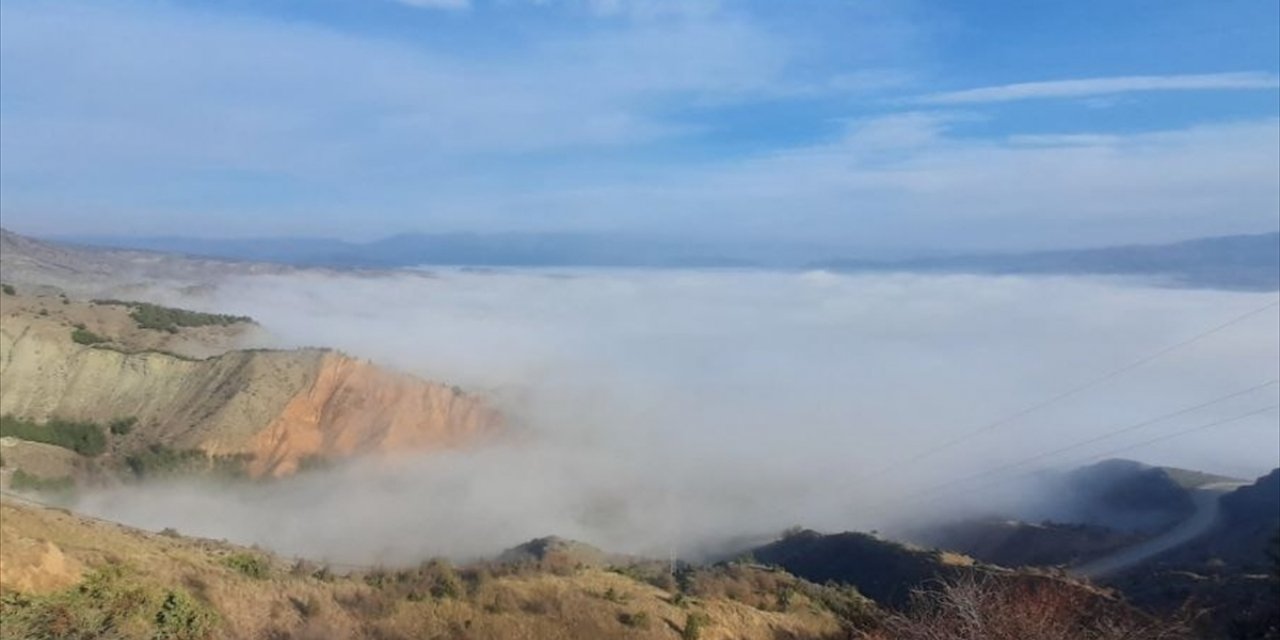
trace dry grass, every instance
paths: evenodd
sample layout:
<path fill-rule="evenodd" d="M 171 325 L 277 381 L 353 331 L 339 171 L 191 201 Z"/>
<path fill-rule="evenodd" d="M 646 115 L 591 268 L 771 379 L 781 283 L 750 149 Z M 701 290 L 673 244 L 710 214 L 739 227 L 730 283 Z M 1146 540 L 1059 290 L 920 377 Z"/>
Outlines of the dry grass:
<path fill-rule="evenodd" d="M 938 559 L 940 563 L 950 566 L 971 567 L 976 564 L 975 560 L 970 556 L 949 551 L 942 551 L 938 553 Z"/>
<path fill-rule="evenodd" d="M 838 619 L 831 613 L 799 594 L 784 608 L 764 598 L 757 601 L 762 607 L 710 593 L 677 604 L 671 593 L 623 575 L 595 568 L 555 573 L 531 569 L 496 575 L 485 568 L 453 568 L 438 562 L 400 571 L 374 571 L 348 576 L 326 576 L 320 567 L 283 562 L 258 552 L 267 563 L 266 572 L 244 575 L 233 559 L 251 551 L 218 542 L 149 533 L 6 499 L 0 502 L 0 594 L 77 603 L 71 595 L 96 569 L 117 568 L 130 588 L 149 594 L 178 593 L 212 612 L 217 621 L 208 638 L 364 638 L 388 640 L 416 638 L 499 639 L 601 638 L 678 639 L 691 612 L 705 615 L 708 622 L 700 637 L 705 640 L 845 637 Z M 147 637 L 129 634 L 91 637 Z M 147 606 L 163 601 L 148 597 Z M 734 580 L 756 580 L 738 575 Z"/>

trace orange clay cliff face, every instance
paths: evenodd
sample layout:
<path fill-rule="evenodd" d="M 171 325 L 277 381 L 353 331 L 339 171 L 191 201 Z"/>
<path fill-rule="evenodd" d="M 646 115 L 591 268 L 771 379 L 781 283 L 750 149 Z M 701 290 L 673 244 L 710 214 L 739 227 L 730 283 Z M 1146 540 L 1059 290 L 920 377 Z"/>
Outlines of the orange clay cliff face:
<path fill-rule="evenodd" d="M 316 455 L 327 460 L 360 454 L 409 452 L 458 447 L 479 441 L 492 434 L 500 422 L 500 416 L 480 401 L 451 387 L 384 370 L 371 364 L 328 352 L 324 355 L 310 384 L 290 399 L 276 417 L 250 441 L 248 452 L 255 456 L 250 468 L 254 475 L 285 475 L 296 471 L 300 461 Z"/>
<path fill-rule="evenodd" d="M 107 320 L 91 315 L 116 311 L 86 308 L 81 318 L 61 318 L 85 303 L 54 304 L 55 313 L 45 315 L 8 304 L 0 315 L 0 414 L 41 422 L 56 418 L 104 424 L 127 417 L 134 422 L 127 434 L 111 435 L 107 457 L 119 457 L 157 445 L 175 449 L 200 449 L 211 455 L 237 454 L 248 459 L 247 470 L 252 476 L 282 476 L 294 473 L 305 460 L 338 460 L 350 456 L 412 453 L 474 445 L 500 432 L 503 418 L 479 397 L 446 385 L 391 371 L 335 352 L 312 349 L 288 351 L 258 350 L 227 350 L 203 359 L 140 348 L 121 337 Z M 73 321 L 113 341 L 87 346 L 72 340 Z"/>

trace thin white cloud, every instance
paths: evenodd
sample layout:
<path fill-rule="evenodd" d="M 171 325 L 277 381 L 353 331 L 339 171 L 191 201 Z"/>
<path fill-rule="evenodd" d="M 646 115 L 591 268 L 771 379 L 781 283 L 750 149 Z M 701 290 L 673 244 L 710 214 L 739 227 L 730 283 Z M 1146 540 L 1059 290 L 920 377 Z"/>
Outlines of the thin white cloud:
<path fill-rule="evenodd" d="M 466 9 L 470 7 L 470 0 L 392 0 L 400 4 L 418 8 L 433 9 L 456 10 Z"/>
<path fill-rule="evenodd" d="M 726 228 L 796 236 L 817 240 L 853 243 L 876 250 L 907 246 L 926 246 L 962 250 L 1105 245 L 1128 241 L 1171 241 L 1188 237 L 1273 230 L 1280 205 L 1280 120 L 1270 119 L 1224 123 L 1133 134 L 1081 134 L 983 139 L 951 132 L 946 123 L 965 114 L 914 113 L 851 121 L 842 136 L 833 141 L 700 168 L 680 167 L 650 179 L 521 193 L 504 202 L 487 201 L 491 211 L 535 212 L 566 227 L 606 218 L 616 228 L 636 228 L 665 221 L 691 234 L 724 233 Z"/>
<path fill-rule="evenodd" d="M 1148 91 L 1243 90 L 1267 89 L 1280 87 L 1280 78 L 1273 74 L 1258 72 L 1231 72 L 1227 73 L 1151 76 L 1123 76 L 1019 83 L 932 94 L 918 98 L 916 102 L 924 104 L 970 104 L 1058 98 L 1071 98 Z"/>
<path fill-rule="evenodd" d="M 973 136 L 951 126 L 979 115 L 955 109 L 914 109 L 849 120 L 812 144 L 778 141 L 767 149 L 674 159 L 648 154 L 650 149 L 684 144 L 706 121 L 673 117 L 673 106 L 747 104 L 804 94 L 803 82 L 828 95 L 849 96 L 870 87 L 922 81 L 872 61 L 865 71 L 824 78 L 807 76 L 795 41 L 733 14 L 664 21 L 594 21 L 591 28 L 515 44 L 510 57 L 482 55 L 301 24 L 248 20 L 163 6 L 34 3 L 4 0 L 0 46 L 6 102 L 0 121 L 4 215 L 9 224 L 35 232 L 117 233 L 127 227 L 160 234 L 379 234 L 396 230 L 531 230 L 570 229 L 811 238 L 890 249 L 907 245 L 981 248 L 1104 244 L 1274 229 L 1280 202 L 1280 120 L 1212 121 L 1145 133 L 1033 130 L 1006 137 Z M 1213 82 L 1224 85 L 1275 84 L 1266 74 L 1223 74 Z M 873 41 L 883 23 L 859 25 Z M 350 212 L 363 214 L 354 229 Z"/>

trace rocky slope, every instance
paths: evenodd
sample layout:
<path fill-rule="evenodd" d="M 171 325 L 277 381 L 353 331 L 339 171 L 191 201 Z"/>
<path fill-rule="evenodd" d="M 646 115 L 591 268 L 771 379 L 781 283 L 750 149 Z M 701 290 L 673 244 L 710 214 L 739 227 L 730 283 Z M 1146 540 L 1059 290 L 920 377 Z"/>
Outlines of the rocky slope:
<path fill-rule="evenodd" d="M 112 438 L 109 455 L 123 455 L 157 445 L 177 450 L 197 449 L 214 456 L 237 456 L 248 461 L 247 471 L 253 476 L 290 474 L 308 460 L 329 460 L 356 455 L 419 451 L 460 446 L 480 440 L 497 430 L 502 418 L 479 398 L 449 386 L 390 371 L 332 351 L 224 350 L 239 337 L 228 327 L 201 327 L 170 332 L 140 331 L 161 337 L 133 336 L 115 320 L 127 312 L 120 307 L 70 301 L 40 303 L 20 293 L 4 296 L 0 324 L 0 414 L 41 422 L 56 419 L 104 424 L 125 418 L 134 422 L 128 433 Z M 104 342 L 84 345 L 71 338 L 78 326 Z M 181 353 L 216 354 L 203 359 Z"/>

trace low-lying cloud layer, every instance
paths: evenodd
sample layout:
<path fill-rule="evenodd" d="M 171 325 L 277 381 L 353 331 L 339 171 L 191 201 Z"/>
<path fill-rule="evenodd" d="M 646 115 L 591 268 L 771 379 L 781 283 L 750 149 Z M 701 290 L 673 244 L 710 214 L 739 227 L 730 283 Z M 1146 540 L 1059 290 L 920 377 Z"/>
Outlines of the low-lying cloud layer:
<path fill-rule="evenodd" d="M 1273 301 L 1274 294 L 1178 290 L 1091 279 L 707 271 L 443 272 L 370 278 L 309 275 L 246 278 L 223 285 L 209 298 L 174 302 L 255 316 L 286 346 L 330 345 L 380 363 L 489 394 L 513 416 L 519 433 L 506 444 L 477 451 L 435 454 L 391 465 L 361 461 L 336 471 L 235 490 L 166 486 L 90 495 L 80 508 L 128 522 L 263 545 L 281 552 L 351 562 L 413 562 L 433 554 L 471 558 L 547 533 L 579 538 L 615 551 L 694 555 L 734 539 L 767 536 L 795 523 L 824 529 L 875 528 L 904 515 L 981 504 L 988 483 L 974 483 L 940 501 L 928 499 L 951 481 L 1275 379 L 1280 345 L 1274 307 L 1097 386 L 920 460 L 918 454 Z M 1250 477 L 1276 466 L 1279 443 L 1272 411 L 1124 453 L 1128 457 Z M 1037 468 L 1078 464 L 1114 449 L 1277 403 L 1274 385 L 1038 464 Z"/>

